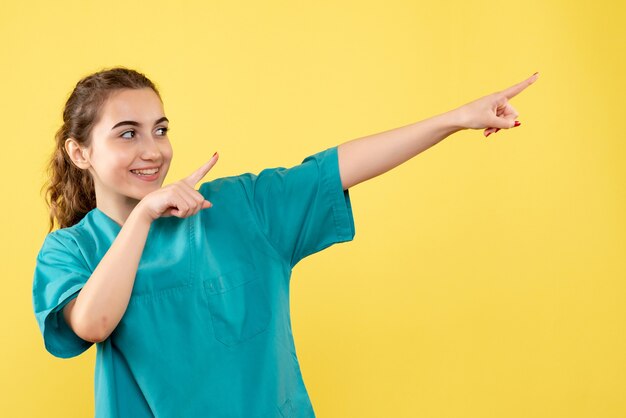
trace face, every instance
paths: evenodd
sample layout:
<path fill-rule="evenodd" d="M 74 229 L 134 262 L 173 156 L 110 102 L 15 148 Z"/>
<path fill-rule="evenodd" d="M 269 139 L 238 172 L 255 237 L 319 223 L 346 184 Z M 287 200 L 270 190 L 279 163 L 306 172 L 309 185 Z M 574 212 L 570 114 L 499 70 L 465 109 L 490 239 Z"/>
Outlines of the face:
<path fill-rule="evenodd" d="M 169 123 L 165 117 L 163 106 L 157 94 L 150 88 L 141 89 L 124 89 L 112 93 L 101 109 L 100 119 L 93 128 L 90 146 L 85 150 L 89 164 L 88 168 L 93 177 L 98 207 L 108 207 L 120 205 L 124 208 L 132 207 L 147 194 L 161 187 L 169 168 L 173 152 L 167 133 Z"/>

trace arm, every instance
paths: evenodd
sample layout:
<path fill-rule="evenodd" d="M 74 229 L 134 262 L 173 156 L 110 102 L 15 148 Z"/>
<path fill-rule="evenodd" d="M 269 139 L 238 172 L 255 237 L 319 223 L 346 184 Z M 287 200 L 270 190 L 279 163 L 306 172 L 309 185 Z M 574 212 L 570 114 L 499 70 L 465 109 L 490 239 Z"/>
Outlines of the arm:
<path fill-rule="evenodd" d="M 508 129 L 520 125 L 516 119 L 519 113 L 507 102 L 537 80 L 539 74 L 535 72 L 531 77 L 504 90 L 485 96 L 445 113 L 437 115 L 428 119 L 395 129 L 349 141 L 338 146 L 338 155 L 341 179 L 344 190 L 357 184 L 386 172 L 434 145 L 453 133 L 465 129 L 480 129 L 487 128 L 484 133 L 487 136 L 501 129 Z"/>
<path fill-rule="evenodd" d="M 401 164 L 434 145 L 453 133 L 463 129 L 457 120 L 455 112 L 451 111 L 422 121 L 380 133 L 356 139 L 338 145 L 338 155 L 341 179 L 344 190 L 349 188 L 359 183 L 377 176 Z"/>
<path fill-rule="evenodd" d="M 128 216 L 114 241 L 74 300 L 65 305 L 63 312 L 66 322 L 79 337 L 87 341 L 100 342 L 106 339 L 114 331 L 127 309 L 132 292 L 138 267 L 152 222 L 162 216 L 176 216 L 182 218 L 195 215 L 198 211 L 213 206 L 193 187 L 204 177 L 217 161 L 218 157 L 217 151 L 211 159 L 185 178 L 147 194 L 135 207 Z"/>
<path fill-rule="evenodd" d="M 113 331 L 126 311 L 130 298 L 138 266 L 145 244 L 150 227 L 151 221 L 140 209 L 138 204 L 130 215 L 112 244 L 78 295 L 63 308 L 63 314 L 67 323 L 78 336 L 87 341 L 94 342 L 100 342 L 106 339 Z"/>

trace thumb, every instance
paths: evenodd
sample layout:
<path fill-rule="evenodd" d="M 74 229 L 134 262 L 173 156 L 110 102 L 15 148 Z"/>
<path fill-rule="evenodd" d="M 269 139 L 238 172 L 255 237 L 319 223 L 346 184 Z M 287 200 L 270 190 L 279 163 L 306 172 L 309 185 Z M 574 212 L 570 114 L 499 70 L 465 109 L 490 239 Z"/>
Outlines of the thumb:
<path fill-rule="evenodd" d="M 507 117 L 494 117 L 490 119 L 489 124 L 490 127 L 502 129 L 510 129 L 521 124 L 515 120 L 515 115 L 510 115 Z"/>

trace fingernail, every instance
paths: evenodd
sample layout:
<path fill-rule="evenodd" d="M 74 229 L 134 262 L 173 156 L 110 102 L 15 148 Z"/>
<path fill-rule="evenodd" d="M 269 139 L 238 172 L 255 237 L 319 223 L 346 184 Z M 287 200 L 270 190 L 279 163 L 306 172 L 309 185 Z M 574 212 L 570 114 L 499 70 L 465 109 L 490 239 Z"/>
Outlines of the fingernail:
<path fill-rule="evenodd" d="M 516 127 L 522 124 L 518 121 L 515 121 L 514 127 Z"/>
<path fill-rule="evenodd" d="M 493 133 L 494 132 L 490 132 L 485 136 L 487 137 Z"/>
<path fill-rule="evenodd" d="M 533 75 L 533 76 L 539 73 L 537 72 L 536 71 Z"/>
<path fill-rule="evenodd" d="M 217 153 L 218 152 L 215 152 L 212 157 L 214 157 Z"/>
<path fill-rule="evenodd" d="M 502 128 L 498 128 L 494 131 L 497 132 Z"/>

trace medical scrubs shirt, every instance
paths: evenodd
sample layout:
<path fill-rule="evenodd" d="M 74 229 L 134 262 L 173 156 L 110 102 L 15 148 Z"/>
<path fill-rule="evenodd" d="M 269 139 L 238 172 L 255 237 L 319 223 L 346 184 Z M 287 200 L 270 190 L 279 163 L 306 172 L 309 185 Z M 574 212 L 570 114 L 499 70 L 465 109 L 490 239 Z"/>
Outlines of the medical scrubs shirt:
<path fill-rule="evenodd" d="M 300 260 L 333 244 L 353 240 L 355 229 L 348 190 L 343 190 L 339 174 L 337 146 L 305 158 L 298 166 L 267 168 L 257 174 L 247 173 L 202 183 L 198 191 L 215 206 L 188 218 L 162 217 L 152 222 L 138 268 L 129 304 L 119 324 L 106 340 L 97 344 L 95 376 L 95 417 L 122 417 L 309 418 L 315 416 L 301 373 L 293 340 L 289 304 L 289 286 L 292 269 Z M 77 295 L 113 242 L 122 227 L 96 207 L 76 225 L 54 231 L 47 235 L 38 254 L 33 286 L 34 310 L 47 350 L 56 357 L 69 358 L 81 354 L 93 344 L 78 337 L 64 321 L 62 308 Z"/>

